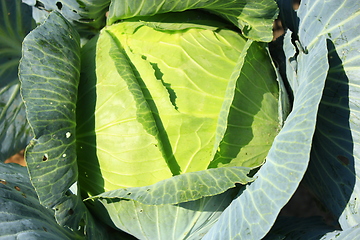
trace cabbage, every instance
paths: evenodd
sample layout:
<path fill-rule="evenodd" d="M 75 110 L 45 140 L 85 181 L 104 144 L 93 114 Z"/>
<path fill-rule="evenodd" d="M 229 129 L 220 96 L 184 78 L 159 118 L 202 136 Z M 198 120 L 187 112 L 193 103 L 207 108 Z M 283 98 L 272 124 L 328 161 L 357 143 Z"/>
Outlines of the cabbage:
<path fill-rule="evenodd" d="M 134 18 L 114 24 L 103 29 L 98 37 L 89 42 L 83 49 L 83 63 L 79 94 L 77 124 L 78 161 L 81 187 L 91 196 L 107 191 L 123 188 L 147 186 L 176 175 L 213 168 L 233 166 L 254 168 L 262 164 L 274 138 L 279 129 L 278 102 L 278 86 L 273 68 L 263 45 L 246 39 L 238 32 L 228 28 L 225 23 L 208 14 L 197 11 L 161 14 L 152 17 Z"/>

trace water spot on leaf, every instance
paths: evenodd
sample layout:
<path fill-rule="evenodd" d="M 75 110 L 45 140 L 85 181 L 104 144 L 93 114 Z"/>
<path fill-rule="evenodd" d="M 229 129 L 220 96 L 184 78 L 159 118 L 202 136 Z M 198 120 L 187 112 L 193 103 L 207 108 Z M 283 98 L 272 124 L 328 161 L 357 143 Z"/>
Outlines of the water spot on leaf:
<path fill-rule="evenodd" d="M 346 166 L 349 165 L 349 161 L 350 163 L 349 159 L 344 156 L 338 155 L 337 158 L 342 164 L 342 165 Z"/>
<path fill-rule="evenodd" d="M 20 188 L 17 186 L 13 187 L 18 191 L 20 191 Z"/>
<path fill-rule="evenodd" d="M 7 181 L 2 179 L 0 179 L 0 183 L 4 184 L 5 186 L 7 183 Z"/>
<path fill-rule="evenodd" d="M 42 161 L 47 161 L 48 159 L 48 154 L 44 154 L 43 159 L 42 157 Z"/>

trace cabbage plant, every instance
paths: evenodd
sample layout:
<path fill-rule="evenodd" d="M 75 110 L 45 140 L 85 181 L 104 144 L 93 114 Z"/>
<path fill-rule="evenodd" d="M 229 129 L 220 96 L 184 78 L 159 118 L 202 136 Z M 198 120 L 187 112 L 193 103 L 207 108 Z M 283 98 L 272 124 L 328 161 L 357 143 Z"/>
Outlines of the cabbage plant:
<path fill-rule="evenodd" d="M 360 4 L 355 1 L 301 1 L 299 11 L 293 11 L 291 2 L 286 0 L 182 1 L 107 0 L 101 1 L 64 0 L 60 1 L 1 0 L 0 39 L 0 90 L 0 133 L 1 239 L 335 239 L 349 239 L 359 235 L 357 172 L 359 132 L 358 128 L 359 32 Z M 335 223 L 327 224 L 316 218 L 279 217 L 279 212 L 292 197 L 301 182 L 306 184 L 326 210 L 333 214 Z M 25 147 L 26 168 L 3 161 Z M 273 42 L 272 25 L 279 16 L 286 31 L 284 35 Z"/>

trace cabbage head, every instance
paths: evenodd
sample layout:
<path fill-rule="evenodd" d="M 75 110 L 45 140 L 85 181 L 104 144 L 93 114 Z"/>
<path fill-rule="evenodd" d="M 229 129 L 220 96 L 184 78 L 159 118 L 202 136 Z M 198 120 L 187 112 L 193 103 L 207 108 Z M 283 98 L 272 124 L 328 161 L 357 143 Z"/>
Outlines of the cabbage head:
<path fill-rule="evenodd" d="M 227 23 L 212 15 L 198 11 L 187 11 L 179 13 L 171 13 L 161 14 L 150 17 L 137 17 L 124 20 L 104 28 L 99 35 L 86 44 L 82 50 L 82 66 L 77 107 L 77 143 L 79 174 L 79 181 L 83 194 L 90 196 L 121 188 L 148 186 L 177 175 L 222 167 L 245 167 L 252 169 L 262 165 L 280 126 L 278 107 L 279 90 L 274 70 L 264 44 L 246 39 L 240 32 Z"/>

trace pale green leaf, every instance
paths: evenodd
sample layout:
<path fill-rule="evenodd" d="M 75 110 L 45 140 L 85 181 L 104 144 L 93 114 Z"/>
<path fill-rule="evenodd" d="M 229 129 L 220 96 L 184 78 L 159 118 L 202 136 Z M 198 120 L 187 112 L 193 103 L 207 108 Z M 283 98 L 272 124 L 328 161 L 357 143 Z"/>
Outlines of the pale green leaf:
<path fill-rule="evenodd" d="M 237 190 L 232 189 L 222 194 L 184 203 L 174 205 L 170 204 L 160 205 L 147 205 L 131 200 L 107 199 L 99 199 L 109 214 L 116 227 L 133 235 L 139 239 L 150 240 L 156 239 L 177 240 L 198 240 L 202 238 L 208 230 L 216 221 L 224 209 L 228 206 Z"/>
<path fill-rule="evenodd" d="M 228 20 L 240 28 L 246 37 L 259 41 L 270 42 L 272 39 L 272 26 L 273 22 L 277 16 L 278 10 L 275 1 L 269 0 L 234 0 L 230 1 L 210 0 L 212 1 L 204 0 L 176 1 L 168 0 L 156 0 L 152 1 L 138 0 L 114 0 L 110 6 L 109 19 L 108 21 L 110 25 L 119 20 L 131 18 L 137 16 L 151 16 L 157 14 L 171 12 L 179 12 L 191 9 L 200 9 L 208 11 L 221 16 Z"/>
<path fill-rule="evenodd" d="M 244 40 L 236 32 L 223 31 L 229 35 L 228 40 L 237 44 L 235 49 L 223 38 L 222 33 L 217 34 L 219 39 L 215 37 L 213 31 L 196 29 L 186 30 L 175 37 L 171 33 L 157 31 L 145 25 L 132 34 L 138 27 L 131 22 L 120 25 L 114 25 L 102 32 L 98 41 L 90 43 L 85 47 L 97 44 L 97 49 L 85 50 L 83 59 L 89 59 L 84 65 L 84 82 L 80 87 L 80 99 L 78 105 L 92 103 L 87 109 L 80 108 L 78 122 L 79 162 L 82 185 L 88 190 L 98 188 L 92 195 L 124 187 L 146 186 L 180 173 L 206 169 L 212 158 L 213 142 L 217 120 L 217 113 L 221 107 L 225 88 Z M 214 63 L 198 55 L 198 51 L 207 53 Z M 153 36 L 153 41 L 149 38 L 144 42 L 144 34 Z M 213 49 L 221 54 L 211 54 L 207 48 Z M 219 77 L 216 69 L 224 69 Z M 204 75 L 212 83 L 202 81 Z M 196 53 L 193 45 L 200 46 Z M 99 179 L 95 183 L 86 179 Z M 90 58 L 96 54 L 96 62 Z M 129 34 L 122 35 L 122 29 Z M 119 41 L 127 44 L 124 48 Z M 198 102 L 194 106 L 188 102 Z M 167 55 L 170 50 L 174 55 Z M 159 40 L 164 43 L 159 45 Z M 214 68 L 209 68 L 209 63 Z M 96 63 L 96 75 L 94 71 Z M 96 133 L 96 139 L 92 136 Z M 196 65 L 198 70 L 194 71 Z"/>
<path fill-rule="evenodd" d="M 324 37 L 318 39 L 315 45 L 308 49 L 308 54 L 300 53 L 297 58 L 298 66 L 297 82 L 300 84 L 294 89 L 294 103 L 292 111 L 287 118 L 283 128 L 276 137 L 268 154 L 265 163 L 256 174 L 257 179 L 247 187 L 230 205 L 223 213 L 216 224 L 214 225 L 203 239 L 261 239 L 269 231 L 281 209 L 290 198 L 295 191 L 306 170 L 308 164 L 313 134 L 314 134 L 318 107 L 322 94 L 328 69 L 326 41 Z"/>
<path fill-rule="evenodd" d="M 359 102 L 360 82 L 360 2 L 355 0 L 338 1 L 332 0 L 330 1 L 303 1 L 298 11 L 298 16 L 300 20 L 299 33 L 300 42 L 306 49 L 314 45 L 319 37 L 325 37 L 327 41 L 329 70 L 318 115 L 309 170 L 305 177 L 306 182 L 316 195 L 330 212 L 338 219 L 343 230 L 358 224 L 360 220 L 359 204 L 360 194 L 359 178 L 360 144 L 360 125 L 359 118 L 360 106 Z"/>
<path fill-rule="evenodd" d="M 20 63 L 20 79 L 22 83 L 22 94 L 26 108 L 28 120 L 34 133 L 34 138 L 26 149 L 26 160 L 28 164 L 31 179 L 39 195 L 41 203 L 48 207 L 52 207 L 58 203 L 66 190 L 76 181 L 77 173 L 75 146 L 75 115 L 80 62 L 80 51 L 78 34 L 59 13 L 54 12 L 45 23 L 34 30 L 25 38 L 23 46 L 23 56 Z"/>
<path fill-rule="evenodd" d="M 106 191 L 117 189 L 123 187 L 145 186 L 170 177 L 172 174 L 159 148 L 160 144 L 156 138 L 157 132 L 154 121 L 140 88 L 137 84 L 134 74 L 126 57 L 120 50 L 116 51 L 119 69 L 123 72 L 119 75 L 117 67 L 109 54 L 110 50 L 114 43 L 112 37 L 104 30 L 98 40 L 94 39 L 83 48 L 83 72 L 79 92 L 79 99 L 78 104 L 79 108 L 77 120 L 78 124 L 77 129 L 79 177 L 80 187 L 91 195 L 96 195 Z"/>
<path fill-rule="evenodd" d="M 253 180 L 247 176 L 250 170 L 251 169 L 244 167 L 230 167 L 226 168 L 212 169 L 183 174 L 161 181 L 149 186 L 133 188 L 124 188 L 106 192 L 90 198 L 91 199 L 97 199 L 102 198 L 106 199 L 110 198 L 131 199 L 143 204 L 151 205 L 170 204 L 177 204 L 183 202 L 196 200 L 204 197 L 216 195 L 224 192 L 230 188 L 234 188 L 236 183 L 245 184 Z"/>

